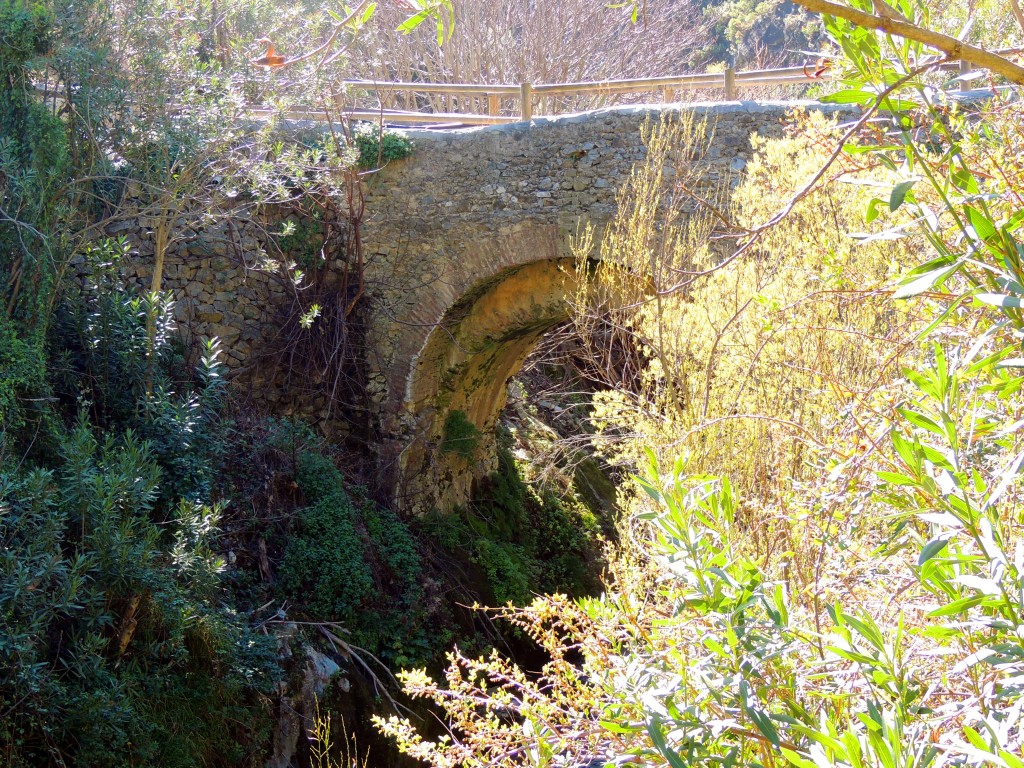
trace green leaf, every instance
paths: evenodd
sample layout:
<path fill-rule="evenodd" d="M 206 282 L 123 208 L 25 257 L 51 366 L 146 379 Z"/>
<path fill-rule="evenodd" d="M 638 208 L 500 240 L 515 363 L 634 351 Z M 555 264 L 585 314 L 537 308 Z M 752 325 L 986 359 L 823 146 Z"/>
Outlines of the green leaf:
<path fill-rule="evenodd" d="M 881 651 L 885 651 L 885 646 L 884 639 L 879 629 L 872 618 L 863 613 L 864 619 L 848 615 L 845 618 L 847 625 L 852 627 L 872 645 L 877 649 Z"/>
<path fill-rule="evenodd" d="M 844 153 L 852 155 L 883 152 L 902 151 L 903 147 L 896 145 L 859 145 L 851 143 L 846 143 L 843 148 Z"/>
<path fill-rule="evenodd" d="M 1013 308 L 1020 309 L 1022 306 L 1022 301 L 1019 297 L 990 293 L 983 293 L 975 296 L 974 299 L 982 303 L 1003 308 Z"/>
<path fill-rule="evenodd" d="M 785 747 L 781 747 L 781 752 L 789 762 L 789 763 L 797 768 L 817 768 L 817 765 L 812 761 L 802 756 L 796 752 Z"/>
<path fill-rule="evenodd" d="M 877 663 L 877 659 L 871 656 L 852 650 L 845 649 L 837 646 L 828 646 L 828 650 L 840 656 L 849 660 L 869 665 L 873 665 Z"/>
<path fill-rule="evenodd" d="M 743 709 L 758 730 L 766 738 L 776 747 L 780 747 L 780 738 L 777 730 L 769 715 L 756 706 L 757 701 L 752 688 L 747 680 L 741 679 L 739 684 L 740 696 Z"/>
<path fill-rule="evenodd" d="M 948 535 L 943 535 L 930 540 L 922 549 L 918 559 L 918 567 L 927 562 L 943 551 L 948 546 Z"/>
<path fill-rule="evenodd" d="M 1007 221 L 1003 226 L 1003 230 L 1009 233 L 1015 231 L 1024 221 L 1024 208 L 1015 212 Z"/>
<path fill-rule="evenodd" d="M 991 243 L 998 239 L 998 233 L 995 226 L 987 216 L 970 205 L 965 205 L 964 209 L 970 223 L 978 237 L 987 243 Z"/>
<path fill-rule="evenodd" d="M 867 225 L 879 217 L 879 206 L 885 205 L 885 202 L 879 198 L 873 198 L 869 201 L 865 217 L 865 222 Z"/>
<path fill-rule="evenodd" d="M 930 612 L 928 617 L 941 617 L 954 615 L 962 613 L 973 607 L 978 605 L 986 600 L 986 595 L 974 595 L 972 596 L 958 599 Z"/>
<path fill-rule="evenodd" d="M 942 427 L 929 417 L 916 411 L 904 408 L 900 408 L 896 410 L 908 421 L 916 426 L 932 432 L 940 437 L 947 437 Z"/>
<path fill-rule="evenodd" d="M 908 441 L 894 429 L 890 433 L 890 438 L 894 448 L 909 468 L 918 468 L 920 463 L 919 455 L 914 444 Z"/>
<path fill-rule="evenodd" d="M 971 172 L 965 169 L 960 169 L 950 173 L 950 179 L 954 186 L 958 189 L 969 194 L 975 195 L 979 193 L 979 188 L 976 180 Z"/>
<path fill-rule="evenodd" d="M 611 721 L 605 720 L 600 720 L 599 725 L 605 730 L 613 733 L 626 734 L 630 734 L 638 732 L 640 728 L 636 726 L 626 725 Z"/>
<path fill-rule="evenodd" d="M 907 99 L 901 99 L 889 97 L 883 99 L 879 106 L 879 111 L 888 112 L 904 112 L 915 109 L 920 106 L 917 102 Z"/>
<path fill-rule="evenodd" d="M 647 723 L 647 731 L 655 747 L 658 751 L 669 763 L 672 768 L 688 768 L 687 764 L 683 761 L 681 757 L 668 745 L 663 732 L 660 719 L 655 718 Z"/>
<path fill-rule="evenodd" d="M 875 473 L 880 479 L 891 485 L 904 486 L 916 486 L 919 482 L 913 478 L 903 474 L 894 472 L 880 470 Z"/>
<path fill-rule="evenodd" d="M 397 31 L 408 34 L 418 27 L 423 21 L 432 15 L 432 10 L 428 8 L 420 11 L 404 21 L 402 24 L 397 27 Z"/>
<path fill-rule="evenodd" d="M 777 729 L 768 715 L 755 708 L 746 708 L 746 711 L 752 722 L 765 738 L 774 746 L 778 748 L 780 745 L 780 738 Z"/>
<path fill-rule="evenodd" d="M 660 502 L 662 498 L 662 495 L 659 488 L 652 483 L 648 479 L 638 476 L 634 476 L 634 478 L 644 491 L 656 502 Z"/>
<path fill-rule="evenodd" d="M 866 106 L 872 104 L 876 98 L 874 94 L 862 90 L 848 89 L 829 94 L 821 97 L 821 101 L 826 103 L 845 104 L 857 104 Z"/>
<path fill-rule="evenodd" d="M 914 198 L 910 193 L 912 188 L 919 179 L 912 179 L 898 183 L 893 189 L 889 201 L 889 206 L 890 212 L 895 212 L 907 199 L 910 195 L 910 201 L 913 202 Z"/>
<path fill-rule="evenodd" d="M 965 735 L 970 743 L 975 747 L 985 753 L 989 753 L 989 747 L 977 731 L 966 725 L 963 730 Z"/>

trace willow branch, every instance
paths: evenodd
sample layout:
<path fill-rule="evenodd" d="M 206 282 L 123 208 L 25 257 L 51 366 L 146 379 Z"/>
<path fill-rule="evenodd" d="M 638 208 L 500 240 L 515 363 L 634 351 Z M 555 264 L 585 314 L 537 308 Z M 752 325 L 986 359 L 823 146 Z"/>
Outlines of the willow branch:
<path fill-rule="evenodd" d="M 1011 8 L 1015 18 L 1022 32 L 1024 32 L 1024 13 L 1020 4 L 1019 0 L 1011 0 Z"/>
<path fill-rule="evenodd" d="M 1002 76 L 1016 84 L 1024 84 L 1024 69 L 1003 57 L 951 37 L 900 19 L 884 17 L 860 11 L 845 5 L 825 0 L 794 0 L 797 4 L 812 12 L 839 17 L 865 28 L 878 30 L 927 45 L 945 53 L 949 58 L 964 61 Z"/>

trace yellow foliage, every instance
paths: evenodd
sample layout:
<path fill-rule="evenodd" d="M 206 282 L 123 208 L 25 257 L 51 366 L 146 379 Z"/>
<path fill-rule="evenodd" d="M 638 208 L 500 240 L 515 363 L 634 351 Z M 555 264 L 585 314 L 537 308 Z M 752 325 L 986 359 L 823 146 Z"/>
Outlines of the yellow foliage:
<path fill-rule="evenodd" d="M 528 608 L 498 612 L 533 638 L 551 659 L 538 676 L 525 674 L 497 655 L 473 660 L 455 653 L 443 685 L 417 672 L 404 678 L 407 692 L 433 700 L 448 716 L 450 737 L 426 743 L 405 720 L 380 723 L 405 752 L 436 766 L 534 765 L 786 765 L 839 765 L 909 763 L 922 745 L 936 744 L 936 768 L 982 752 L 966 725 L 1013 722 L 1020 662 L 981 663 L 987 648 L 1019 649 L 1020 599 L 996 583 L 1020 584 L 1022 491 L 1012 482 L 1021 465 L 1022 379 L 997 363 L 1013 351 L 1020 337 L 970 302 L 949 302 L 953 280 L 910 303 L 891 299 L 896 276 L 929 252 L 918 240 L 852 239 L 873 196 L 906 179 L 848 158 L 832 178 L 804 197 L 800 192 L 826 161 L 835 131 L 819 117 L 802 117 L 797 133 L 781 141 L 755 140 L 755 156 L 739 184 L 702 195 L 713 208 L 691 206 L 705 128 L 690 122 L 652 126 L 646 136 L 649 162 L 636 170 L 620 198 L 620 213 L 599 242 L 591 231 L 578 242 L 580 274 L 592 278 L 577 296 L 579 329 L 598 370 L 612 349 L 633 377 L 595 403 L 602 451 L 631 468 L 648 467 L 633 499 L 601 598 L 573 603 L 561 596 L 541 598 Z M 988 202 L 1008 214 L 1021 176 L 1017 114 L 988 126 L 996 141 L 964 141 L 971 168 L 1006 180 L 1008 193 Z M 734 258 L 714 240 L 726 221 L 751 246 Z M 1020 754 L 1020 725 L 1000 727 L 1001 757 Z M 935 318 L 941 343 L 925 347 L 914 334 Z M 899 209 L 880 216 L 874 229 L 908 223 Z M 793 196 L 800 197 L 788 218 L 761 230 Z M 933 190 L 922 184 L 915 198 L 941 211 Z M 951 224 L 937 229 L 952 242 L 959 235 Z M 973 278 L 954 278 L 969 290 Z"/>
<path fill-rule="evenodd" d="M 848 408 L 853 400 L 897 375 L 911 316 L 889 299 L 889 287 L 906 262 L 903 243 L 877 239 L 864 245 L 846 234 L 863 228 L 863 213 L 873 191 L 850 174 L 826 182 L 798 203 L 789 216 L 760 235 L 756 246 L 734 261 L 724 257 L 714 228 L 722 217 L 749 232 L 771 218 L 824 164 L 832 128 L 820 115 L 803 116 L 801 133 L 782 140 L 753 139 L 755 154 L 744 177 L 720 209 L 722 216 L 707 211 L 685 212 L 699 163 L 680 173 L 679 157 L 700 155 L 706 133 L 692 123 L 664 123 L 648 129 L 648 164 L 637 169 L 621 196 L 619 217 L 601 240 L 602 267 L 595 272 L 602 297 L 624 293 L 640 311 L 623 325 L 649 364 L 635 390 L 606 392 L 597 397 L 595 417 L 604 437 L 630 435 L 632 439 L 604 441 L 602 450 L 621 463 L 635 465 L 643 445 L 671 455 L 689 451 L 691 471 L 727 474 L 746 495 L 768 501 L 818 469 L 834 450 L 833 438 L 849 428 Z M 596 326 L 593 311 L 579 320 L 584 330 Z M 674 165 L 678 174 L 666 178 L 665 169 Z"/>

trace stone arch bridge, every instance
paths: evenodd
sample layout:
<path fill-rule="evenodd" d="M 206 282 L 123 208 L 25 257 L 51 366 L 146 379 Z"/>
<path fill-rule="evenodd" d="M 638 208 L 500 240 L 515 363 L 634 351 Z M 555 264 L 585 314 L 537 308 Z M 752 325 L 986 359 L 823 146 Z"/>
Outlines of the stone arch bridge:
<path fill-rule="evenodd" d="M 373 381 L 382 405 L 383 458 L 396 468 L 397 496 L 414 508 L 465 502 L 474 480 L 494 467 L 493 429 L 505 401 L 506 385 L 544 332 L 567 318 L 574 271 L 569 239 L 587 222 L 599 227 L 615 213 L 615 195 L 645 151 L 639 133 L 645 121 L 677 116 L 681 107 L 617 108 L 567 117 L 449 133 L 415 131 L 416 148 L 412 157 L 388 167 L 369 183 L 363 243 L 375 271 L 384 268 L 396 293 L 383 303 L 390 311 L 375 318 L 374 349 L 379 356 Z M 696 159 L 705 170 L 702 180 L 708 189 L 739 177 L 750 155 L 750 135 L 779 136 L 794 104 L 742 102 L 686 107 L 707 121 L 713 137 L 706 155 Z M 462 411 L 484 437 L 473 459 L 443 449 L 445 424 L 452 411 Z"/>
<path fill-rule="evenodd" d="M 616 192 L 645 153 L 639 132 L 646 121 L 677 117 L 682 109 L 707 120 L 714 137 L 700 162 L 707 189 L 739 178 L 750 155 L 750 135 L 781 136 L 789 111 L 798 106 L 834 112 L 820 104 L 733 102 L 690 106 L 626 107 L 507 125 L 450 132 L 411 131 L 416 146 L 411 157 L 392 163 L 368 180 L 362 234 L 368 290 L 373 294 L 367 361 L 381 473 L 393 485 L 396 500 L 407 509 L 449 508 L 468 499 L 473 481 L 494 467 L 493 429 L 505 400 L 506 386 L 541 335 L 568 317 L 567 294 L 574 289 L 570 238 L 589 222 L 598 228 L 614 215 Z M 195 232 L 165 264 L 165 285 L 176 293 L 178 318 L 190 334 L 221 336 L 231 365 L 241 373 L 270 332 L 265 327 L 274 289 L 264 275 L 247 273 L 216 240 Z M 484 437 L 472 457 L 444 449 L 445 422 L 459 410 Z M 146 233 L 130 226 L 127 233 L 145 257 Z M 259 248 L 258 235 L 241 234 L 241 250 Z M 280 410 L 288 393 L 268 393 Z"/>

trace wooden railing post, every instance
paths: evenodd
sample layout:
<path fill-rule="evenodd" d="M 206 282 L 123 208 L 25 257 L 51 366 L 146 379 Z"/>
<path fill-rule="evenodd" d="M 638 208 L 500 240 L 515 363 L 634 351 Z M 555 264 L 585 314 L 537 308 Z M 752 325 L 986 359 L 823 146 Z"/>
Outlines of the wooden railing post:
<path fill-rule="evenodd" d="M 498 94 L 488 94 L 488 114 L 493 115 L 498 115 L 500 111 L 500 98 Z"/>
<path fill-rule="evenodd" d="M 959 71 L 961 76 L 964 76 L 972 71 L 969 63 L 961 58 L 959 65 Z M 961 79 L 959 82 L 959 87 L 962 92 L 970 90 L 969 80 Z"/>
<path fill-rule="evenodd" d="M 527 83 L 520 84 L 521 112 L 521 119 L 524 121 L 530 121 L 533 115 L 532 104 L 533 89 L 531 84 Z"/>
<path fill-rule="evenodd" d="M 667 86 L 663 88 L 663 103 L 670 103 L 674 102 L 675 98 L 674 99 L 675 94 L 674 90 L 671 86 Z"/>
<path fill-rule="evenodd" d="M 735 69 L 731 66 L 724 71 L 724 77 L 725 97 L 727 101 L 732 101 L 736 99 L 736 90 Z"/>

